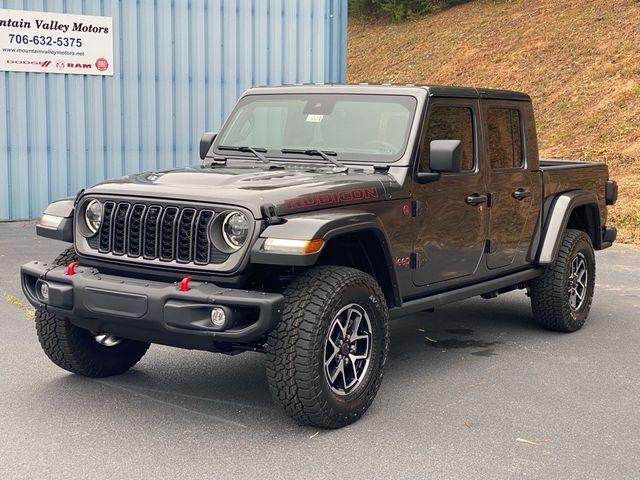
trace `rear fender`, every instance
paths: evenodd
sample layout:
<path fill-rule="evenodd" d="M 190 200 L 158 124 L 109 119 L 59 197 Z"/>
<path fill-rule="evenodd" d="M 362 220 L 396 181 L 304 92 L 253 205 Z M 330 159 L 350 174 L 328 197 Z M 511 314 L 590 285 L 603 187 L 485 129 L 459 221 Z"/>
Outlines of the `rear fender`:
<path fill-rule="evenodd" d="M 593 192 L 582 190 L 578 190 L 560 194 L 548 201 L 546 220 L 542 229 L 540 242 L 535 259 L 537 264 L 542 265 L 552 264 L 555 260 L 565 231 L 572 215 L 577 209 L 583 209 L 583 215 L 586 219 L 585 231 L 592 239 L 595 249 L 601 249 L 601 230 L 598 199 Z"/>

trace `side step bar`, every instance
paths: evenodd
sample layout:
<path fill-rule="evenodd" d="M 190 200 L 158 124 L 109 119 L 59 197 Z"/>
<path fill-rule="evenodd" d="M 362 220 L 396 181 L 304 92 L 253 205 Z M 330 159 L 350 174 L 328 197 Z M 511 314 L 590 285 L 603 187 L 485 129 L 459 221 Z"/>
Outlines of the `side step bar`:
<path fill-rule="evenodd" d="M 487 293 L 496 291 L 523 283 L 538 277 L 541 273 L 541 269 L 530 269 L 524 271 L 493 279 L 467 286 L 454 290 L 432 295 L 426 297 L 408 301 L 403 303 L 402 307 L 397 307 L 390 310 L 390 318 L 395 319 L 404 316 L 433 308 Z"/>

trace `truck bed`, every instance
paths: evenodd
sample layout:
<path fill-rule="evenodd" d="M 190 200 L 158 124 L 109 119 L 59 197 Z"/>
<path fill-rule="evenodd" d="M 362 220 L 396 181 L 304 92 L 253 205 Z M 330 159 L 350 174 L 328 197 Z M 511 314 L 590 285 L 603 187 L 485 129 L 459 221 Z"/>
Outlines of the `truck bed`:
<path fill-rule="evenodd" d="M 539 163 L 539 169 L 541 173 L 543 188 L 543 193 L 545 200 L 557 194 L 574 190 L 585 190 L 594 192 L 597 196 L 601 217 L 601 224 L 605 226 L 607 212 L 605 199 L 606 185 L 608 178 L 608 168 L 606 164 L 601 162 L 592 162 L 565 160 L 541 159 Z"/>
<path fill-rule="evenodd" d="M 593 168 L 604 167 L 606 171 L 606 164 L 599 162 L 578 161 L 572 160 L 550 159 L 540 159 L 539 166 L 540 170 L 547 171 L 561 169 L 588 168 Z"/>

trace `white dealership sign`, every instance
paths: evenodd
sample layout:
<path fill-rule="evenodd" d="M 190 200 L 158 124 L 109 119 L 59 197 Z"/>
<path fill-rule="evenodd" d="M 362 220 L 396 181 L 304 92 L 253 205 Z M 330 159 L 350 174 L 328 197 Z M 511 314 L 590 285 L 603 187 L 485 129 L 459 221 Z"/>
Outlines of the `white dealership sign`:
<path fill-rule="evenodd" d="M 105 17 L 19 10 L 0 9 L 0 70 L 9 71 L 96 75 L 113 75 L 113 24 L 112 17 Z"/>

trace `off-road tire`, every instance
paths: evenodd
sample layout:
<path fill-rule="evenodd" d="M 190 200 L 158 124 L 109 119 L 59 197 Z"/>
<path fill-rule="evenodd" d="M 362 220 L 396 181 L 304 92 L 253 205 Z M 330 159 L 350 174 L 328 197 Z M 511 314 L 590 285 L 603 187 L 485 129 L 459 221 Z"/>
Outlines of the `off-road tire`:
<path fill-rule="evenodd" d="M 123 373 L 135 365 L 144 355 L 149 347 L 148 343 L 122 339 L 119 344 L 109 347 L 101 345 L 94 339 L 94 335 L 89 331 L 73 325 L 70 321 L 48 312 L 42 306 L 36 310 L 35 319 L 37 335 L 42 348 L 51 361 L 62 368 L 76 374 L 95 378 L 106 377 Z M 78 259 L 74 248 L 70 247 L 61 253 L 53 262 L 53 266 L 65 266 Z"/>
<path fill-rule="evenodd" d="M 357 420 L 365 413 L 375 398 L 381 383 L 389 345 L 389 318 L 385 298 L 377 282 L 369 275 L 357 269 L 332 266 L 319 266 L 304 272 L 287 287 L 284 293 L 286 297 L 282 320 L 269 336 L 267 346 L 267 377 L 272 394 L 290 416 L 302 423 L 323 428 L 340 428 Z M 337 313 L 345 306 L 356 302 L 363 307 L 371 320 L 372 330 L 372 347 L 369 367 L 357 388 L 347 395 L 335 395 L 325 375 L 323 357 L 326 338 L 331 324 Z"/>
<path fill-rule="evenodd" d="M 584 324 L 589 313 L 593 297 L 595 282 L 595 255 L 590 237 L 584 231 L 568 229 L 563 238 L 555 262 L 545 267 L 542 275 L 534 280 L 530 286 L 530 292 L 533 315 L 538 324 L 545 329 L 563 332 L 572 332 L 580 329 Z M 571 310 L 569 299 L 569 286 L 572 261 L 581 253 L 587 262 L 587 281 L 586 296 L 577 310 Z"/>

